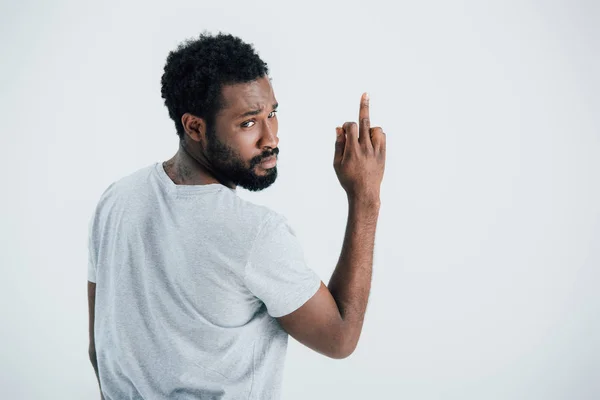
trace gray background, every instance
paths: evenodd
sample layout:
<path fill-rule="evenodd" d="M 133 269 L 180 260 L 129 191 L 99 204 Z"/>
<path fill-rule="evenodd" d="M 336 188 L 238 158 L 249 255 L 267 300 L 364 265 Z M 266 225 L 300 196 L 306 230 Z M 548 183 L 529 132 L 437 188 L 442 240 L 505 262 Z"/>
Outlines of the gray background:
<path fill-rule="evenodd" d="M 361 341 L 355 353 L 346 360 L 330 360 L 290 340 L 283 390 L 283 399 L 600 399 L 600 117 L 600 6 L 593 1 L 401 2 L 198 2 L 94 2 L 60 1 L 3 1 L 0 10 L 1 57 L 0 84 L 2 188 L 1 209 L 0 397 L 10 399 L 86 399 L 100 397 L 88 355 L 86 280 L 87 224 L 99 196 L 111 182 L 146 165 L 169 158 L 177 149 L 176 131 L 160 98 L 160 78 L 166 55 L 180 42 L 205 30 L 230 32 L 253 44 L 270 67 L 280 111 L 280 178 L 272 188 L 257 194 L 241 191 L 241 196 L 286 214 L 300 237 L 309 264 L 327 283 L 340 251 L 347 210 L 344 195 L 332 167 L 336 125 L 357 118 L 360 93 L 371 93 L 372 121 L 387 131 L 388 155 L 376 249 L 372 291 Z"/>

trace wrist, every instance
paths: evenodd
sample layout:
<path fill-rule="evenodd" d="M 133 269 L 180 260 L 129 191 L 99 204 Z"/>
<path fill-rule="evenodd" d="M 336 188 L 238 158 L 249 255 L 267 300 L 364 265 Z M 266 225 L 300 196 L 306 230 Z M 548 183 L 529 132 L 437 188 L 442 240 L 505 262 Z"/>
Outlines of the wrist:
<path fill-rule="evenodd" d="M 348 202 L 350 209 L 359 210 L 363 210 L 378 213 L 381 205 L 381 201 L 379 196 L 369 195 L 363 195 L 361 196 L 348 196 Z"/>
<path fill-rule="evenodd" d="M 347 193 L 348 200 L 349 204 L 359 206 L 379 207 L 381 203 L 379 192 L 375 192 L 351 193 Z"/>

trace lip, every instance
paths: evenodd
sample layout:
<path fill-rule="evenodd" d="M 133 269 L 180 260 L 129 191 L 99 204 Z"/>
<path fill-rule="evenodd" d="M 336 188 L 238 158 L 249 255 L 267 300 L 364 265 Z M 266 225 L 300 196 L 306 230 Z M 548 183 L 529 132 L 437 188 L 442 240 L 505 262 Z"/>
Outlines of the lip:
<path fill-rule="evenodd" d="M 261 162 L 260 165 L 264 168 L 270 168 L 274 167 L 277 163 L 277 157 L 275 156 L 271 156 Z"/>

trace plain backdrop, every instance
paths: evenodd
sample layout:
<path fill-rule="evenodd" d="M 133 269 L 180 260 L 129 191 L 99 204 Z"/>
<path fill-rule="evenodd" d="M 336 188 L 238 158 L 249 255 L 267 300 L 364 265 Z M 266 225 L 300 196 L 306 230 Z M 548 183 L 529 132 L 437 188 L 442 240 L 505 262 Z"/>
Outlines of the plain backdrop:
<path fill-rule="evenodd" d="M 178 148 L 175 128 L 160 97 L 160 79 L 167 54 L 185 39 L 197 37 L 202 31 L 231 33 L 252 44 L 269 66 L 279 107 L 280 164 L 278 182 L 260 194 L 239 190 L 241 196 L 285 214 L 299 236 L 309 265 L 328 283 L 340 252 L 347 214 L 346 198 L 332 167 L 336 126 L 357 119 L 361 92 L 370 92 L 372 122 L 387 132 L 387 159 L 376 245 L 372 290 L 362 336 L 355 354 L 344 360 L 330 360 L 290 339 L 283 385 L 283 399 L 600 399 L 600 4 L 594 1 L 498 1 L 494 2 L 398 1 L 207 2 L 203 1 L 2 1 L 0 12 L 1 253 L 0 399 L 99 399 L 95 375 L 88 359 L 87 268 L 87 224 L 100 195 L 110 183 L 147 165 L 170 158 Z"/>

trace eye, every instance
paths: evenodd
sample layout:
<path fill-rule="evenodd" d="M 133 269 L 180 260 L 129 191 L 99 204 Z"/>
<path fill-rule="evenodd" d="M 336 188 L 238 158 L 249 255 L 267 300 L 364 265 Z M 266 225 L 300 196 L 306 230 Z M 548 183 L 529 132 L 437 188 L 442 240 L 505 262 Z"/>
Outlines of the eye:
<path fill-rule="evenodd" d="M 255 123 L 254 121 L 250 120 L 251 121 L 246 121 L 241 124 L 242 127 L 247 128 L 248 128 L 254 125 Z M 249 125 L 250 124 L 252 125 Z"/>
<path fill-rule="evenodd" d="M 272 118 L 276 116 L 277 110 L 273 110 L 269 115 L 269 118 Z"/>

